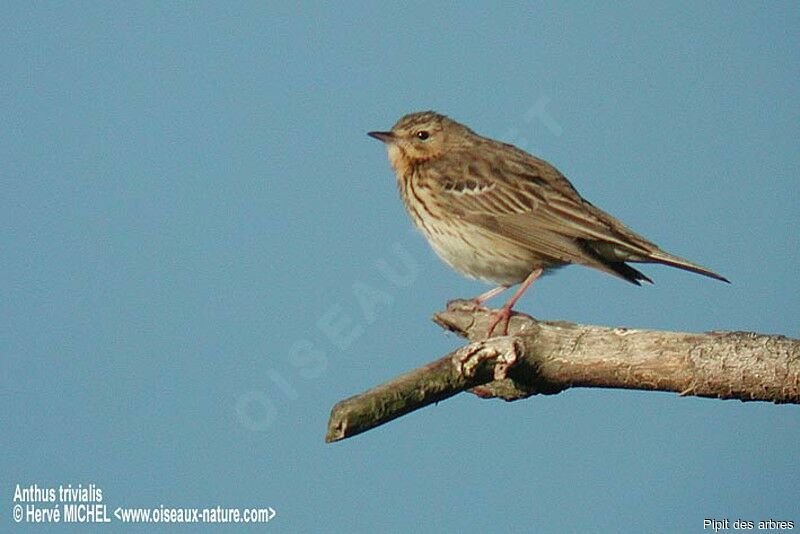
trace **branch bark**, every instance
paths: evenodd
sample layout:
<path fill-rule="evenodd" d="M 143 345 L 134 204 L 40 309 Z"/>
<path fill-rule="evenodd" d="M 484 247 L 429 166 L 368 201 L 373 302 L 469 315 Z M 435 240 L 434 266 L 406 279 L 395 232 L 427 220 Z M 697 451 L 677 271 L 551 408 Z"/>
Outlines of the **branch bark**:
<path fill-rule="evenodd" d="M 437 313 L 433 319 L 437 324 L 468 339 L 470 343 L 440 359 L 365 392 L 337 403 L 332 410 L 325 441 L 331 442 L 355 435 L 465 390 L 485 398 L 520 399 L 536 394 L 553 394 L 572 387 L 602 387 L 676 392 L 680 395 L 800 404 L 800 341 L 782 336 L 739 332 L 689 333 L 602 327 L 563 322 L 538 321 L 518 312 L 511 318 L 507 336 L 484 339 L 493 312 L 462 301 L 452 301 L 444 312 Z"/>

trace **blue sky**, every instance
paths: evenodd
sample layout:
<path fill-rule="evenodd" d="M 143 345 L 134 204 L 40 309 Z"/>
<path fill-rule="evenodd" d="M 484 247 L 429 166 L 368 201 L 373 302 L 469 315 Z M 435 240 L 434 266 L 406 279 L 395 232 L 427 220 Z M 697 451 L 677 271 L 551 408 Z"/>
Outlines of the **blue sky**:
<path fill-rule="evenodd" d="M 14 485 L 97 484 L 110 507 L 273 507 L 279 513 L 267 528 L 274 532 L 452 532 L 701 531 L 704 518 L 797 520 L 799 413 L 796 407 L 687 398 L 662 393 L 580 390 L 508 404 L 462 395 L 345 442 L 326 446 L 322 438 L 333 403 L 445 354 L 461 343 L 428 320 L 449 298 L 475 296 L 487 287 L 452 272 L 435 258 L 403 212 L 383 147 L 364 133 L 390 127 L 405 112 L 435 108 L 487 135 L 514 143 L 554 163 L 587 198 L 664 247 L 730 277 L 731 285 L 656 265 L 642 269 L 657 283 L 639 288 L 592 270 L 572 266 L 538 282 L 517 307 L 538 317 L 607 325 L 695 331 L 746 330 L 800 337 L 798 276 L 800 219 L 800 12 L 790 1 L 758 4 L 700 3 L 445 5 L 206 3 L 87 3 L 67 5 L 11 2 L 0 22 L 0 128 L 2 325 L 0 475 L 5 503 L 0 519 L 9 528 Z M 383 292 L 375 310 L 362 310 L 357 295 L 366 288 Z"/>

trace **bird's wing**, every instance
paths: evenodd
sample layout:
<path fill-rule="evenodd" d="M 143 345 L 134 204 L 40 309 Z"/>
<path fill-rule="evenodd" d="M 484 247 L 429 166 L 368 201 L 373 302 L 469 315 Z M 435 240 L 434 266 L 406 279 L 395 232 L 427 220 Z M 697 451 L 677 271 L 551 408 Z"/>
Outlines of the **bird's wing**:
<path fill-rule="evenodd" d="M 564 261 L 587 263 L 585 247 L 579 242 L 604 244 L 598 253 L 612 261 L 638 260 L 647 258 L 657 247 L 645 239 L 630 231 L 620 222 L 583 199 L 566 179 L 553 167 L 547 163 L 524 153 L 524 160 L 511 152 L 507 157 L 484 161 L 474 161 L 461 166 L 446 165 L 442 167 L 441 177 L 434 182 L 440 196 L 446 199 L 443 204 L 454 212 L 456 216 L 485 228 L 517 243 L 550 254 L 558 254 Z"/>
<path fill-rule="evenodd" d="M 584 264 L 622 277 L 633 282 L 649 279 L 623 262 L 658 262 L 725 281 L 724 277 L 702 266 L 667 252 L 629 229 L 621 222 L 583 199 L 566 178 L 550 164 L 508 145 L 501 145 L 500 157 L 479 159 L 457 158 L 462 163 L 447 162 L 432 173 L 434 186 L 445 200 L 443 204 L 455 216 L 489 230 L 499 237 L 557 261 Z"/>

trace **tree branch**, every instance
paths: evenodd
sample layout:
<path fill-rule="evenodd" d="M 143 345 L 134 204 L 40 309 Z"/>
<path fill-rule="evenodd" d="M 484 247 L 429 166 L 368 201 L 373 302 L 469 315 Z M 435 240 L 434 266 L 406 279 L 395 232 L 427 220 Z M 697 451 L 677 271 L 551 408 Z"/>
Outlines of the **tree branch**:
<path fill-rule="evenodd" d="M 445 329 L 458 333 L 472 342 L 440 359 L 361 394 L 339 402 L 332 409 L 326 440 L 332 442 L 360 433 L 435 402 L 441 401 L 467 389 L 484 398 L 498 397 L 507 400 L 517 400 L 536 394 L 554 394 L 571 387 L 596 387 L 667 391 L 687 395 L 725 399 L 756 400 L 778 403 L 800 403 L 800 341 L 782 336 L 739 332 L 711 332 L 703 334 L 601 327 L 562 322 L 543 322 L 517 312 L 511 319 L 507 336 L 483 339 L 493 312 L 464 301 L 452 301 L 446 311 L 435 314 L 434 321 Z"/>

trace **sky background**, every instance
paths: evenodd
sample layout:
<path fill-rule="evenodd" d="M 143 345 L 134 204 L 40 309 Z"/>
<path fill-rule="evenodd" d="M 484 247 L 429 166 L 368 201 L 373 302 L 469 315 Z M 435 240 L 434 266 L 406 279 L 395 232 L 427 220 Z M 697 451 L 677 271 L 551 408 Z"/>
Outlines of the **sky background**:
<path fill-rule="evenodd" d="M 672 252 L 708 266 L 731 278 L 731 285 L 665 267 L 642 268 L 657 284 L 639 288 L 596 271 L 572 266 L 538 282 L 517 307 L 537 317 L 606 325 L 692 331 L 745 330 L 800 337 L 800 209 L 800 11 L 795 3 L 642 2 L 620 6 L 547 3 L 499 6 L 434 6 L 427 3 L 278 6 L 265 3 L 6 3 L 0 26 L 0 218 L 0 353 L 0 531 L 16 526 L 10 518 L 14 485 L 97 484 L 108 507 L 273 507 L 278 513 L 265 529 L 272 532 L 700 532 L 705 518 L 800 520 L 800 412 L 797 407 L 689 398 L 663 393 L 579 389 L 513 403 L 461 395 L 339 444 L 324 444 L 326 422 L 333 403 L 437 358 L 462 344 L 428 320 L 448 299 L 474 296 L 488 287 L 449 271 L 412 229 L 396 192 L 384 148 L 364 133 L 388 128 L 404 113 L 433 108 L 469 125 L 479 133 L 514 143 L 554 163 L 589 200 Z M 358 292 L 373 289 L 385 296 L 373 311 L 361 309 Z M 344 335 L 332 335 L 325 324 L 340 323 Z M 98 530 L 127 530 L 116 522 Z M 387 267 L 402 276 L 386 280 Z"/>

